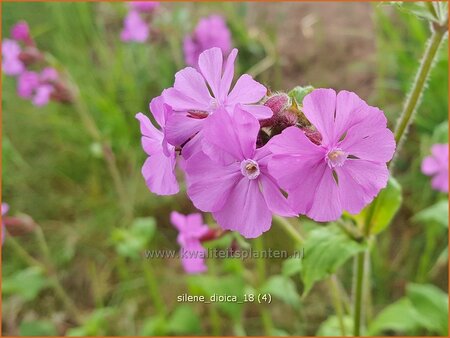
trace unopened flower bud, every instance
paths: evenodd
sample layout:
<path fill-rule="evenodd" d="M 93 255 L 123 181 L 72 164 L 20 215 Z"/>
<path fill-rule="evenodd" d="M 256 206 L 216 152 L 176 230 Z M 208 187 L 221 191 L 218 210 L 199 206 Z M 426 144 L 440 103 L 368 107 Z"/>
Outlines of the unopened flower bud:
<path fill-rule="evenodd" d="M 291 98 L 285 93 L 277 93 L 270 96 L 264 104 L 264 105 L 268 107 L 272 110 L 273 114 L 271 118 L 260 121 L 261 127 L 267 127 L 271 126 L 277 122 L 278 118 L 285 110 L 289 108 L 292 104 Z"/>
<path fill-rule="evenodd" d="M 19 57 L 20 61 L 21 61 L 27 66 L 40 62 L 44 60 L 44 56 L 37 48 L 33 47 L 27 47 L 20 53 Z"/>
<path fill-rule="evenodd" d="M 8 232 L 12 236 L 21 236 L 31 232 L 38 226 L 30 216 L 26 215 L 21 215 L 13 217 L 4 217 L 3 222 Z"/>
<path fill-rule="evenodd" d="M 306 136 L 310 139 L 310 141 L 317 145 L 320 145 L 322 142 L 322 137 L 320 133 L 316 130 L 315 130 L 308 128 L 302 128 L 302 130 Z"/>
<path fill-rule="evenodd" d="M 16 24 L 13 27 L 11 31 L 11 35 L 12 39 L 23 42 L 28 46 L 33 46 L 34 42 L 30 34 L 29 27 L 26 21 L 21 21 Z"/>

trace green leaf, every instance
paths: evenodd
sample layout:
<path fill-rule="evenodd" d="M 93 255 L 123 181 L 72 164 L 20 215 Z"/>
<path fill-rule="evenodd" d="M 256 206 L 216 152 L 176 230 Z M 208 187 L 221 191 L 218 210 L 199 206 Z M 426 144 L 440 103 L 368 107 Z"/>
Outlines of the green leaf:
<path fill-rule="evenodd" d="M 416 335 L 420 328 L 418 321 L 418 315 L 409 299 L 405 298 L 402 298 L 394 303 L 389 305 L 381 311 L 371 323 L 368 329 L 368 335 L 372 336 L 381 335 L 389 331 L 394 331 L 397 333 L 412 335 Z"/>
<path fill-rule="evenodd" d="M 342 336 L 341 328 L 338 317 L 333 315 L 326 319 L 320 326 L 315 336 L 332 336 L 337 337 Z M 345 332 L 345 336 L 352 336 L 353 328 L 353 321 L 352 317 L 348 316 L 344 316 L 343 320 L 343 324 Z"/>
<path fill-rule="evenodd" d="M 432 285 L 410 284 L 407 287 L 407 296 L 411 302 L 418 314 L 418 322 L 424 327 L 430 331 L 438 334 L 442 336 L 448 336 L 448 295 L 438 288 Z"/>
<path fill-rule="evenodd" d="M 392 177 L 390 177 L 386 188 L 383 189 L 372 203 L 376 203 L 375 209 L 371 221 L 370 228 L 372 234 L 377 234 L 386 229 L 391 222 L 401 205 L 402 201 L 402 190 L 400 184 Z M 361 227 L 365 225 L 367 214 L 371 205 L 366 206 L 360 214 L 352 216 Z"/>
<path fill-rule="evenodd" d="M 421 211 L 414 216 L 413 220 L 424 223 L 436 223 L 443 226 L 448 228 L 448 219 L 449 213 L 448 204 L 448 200 L 441 200 L 435 204 Z"/>
<path fill-rule="evenodd" d="M 288 94 L 294 101 L 297 105 L 297 106 L 301 106 L 304 98 L 305 96 L 314 90 L 314 87 L 312 86 L 307 86 L 301 87 L 303 86 L 297 86 L 288 93 Z"/>
<path fill-rule="evenodd" d="M 322 280 L 332 274 L 349 259 L 358 253 L 363 251 L 366 247 L 366 243 L 359 243 L 353 240 L 339 228 L 335 224 L 327 226 L 319 227 L 311 232 L 305 242 L 304 255 L 301 266 L 301 274 L 304 285 L 304 297 L 310 290 L 315 282 Z"/>
<path fill-rule="evenodd" d="M 298 273 L 300 273 L 301 270 L 302 258 L 292 257 L 294 258 L 289 258 L 284 261 L 282 267 L 282 274 L 289 277 L 294 275 Z"/>
<path fill-rule="evenodd" d="M 149 217 L 145 218 L 136 218 L 129 229 L 115 229 L 112 233 L 111 237 L 112 241 L 115 245 L 116 250 L 119 255 L 130 258 L 138 259 L 148 244 L 153 239 L 156 229 L 156 223 L 153 217 Z"/>
<path fill-rule="evenodd" d="M 169 333 L 166 321 L 164 317 L 165 316 L 157 316 L 159 317 L 154 317 L 149 319 L 145 321 L 140 331 L 140 335 L 145 336 L 165 336 Z"/>
<path fill-rule="evenodd" d="M 48 286 L 49 284 L 41 268 L 37 267 L 30 267 L 20 271 L 12 276 L 3 277 L 2 287 L 2 291 L 4 295 L 18 295 L 26 301 L 30 301 L 36 298 L 42 290 Z"/>
<path fill-rule="evenodd" d="M 293 281 L 289 278 L 281 275 L 277 275 L 269 278 L 266 282 L 261 288 L 260 293 L 269 293 L 274 297 L 291 306 L 294 308 L 298 308 L 300 304 L 300 298 L 297 292 L 296 287 Z"/>
<path fill-rule="evenodd" d="M 191 306 L 183 304 L 177 307 L 171 316 L 168 325 L 170 332 L 176 335 L 180 335 L 201 334 L 201 324 L 199 316 L 194 312 Z"/>
<path fill-rule="evenodd" d="M 19 336 L 54 336 L 59 335 L 55 326 L 51 321 L 45 320 L 34 320 L 32 321 L 24 321 L 20 323 L 19 330 Z"/>

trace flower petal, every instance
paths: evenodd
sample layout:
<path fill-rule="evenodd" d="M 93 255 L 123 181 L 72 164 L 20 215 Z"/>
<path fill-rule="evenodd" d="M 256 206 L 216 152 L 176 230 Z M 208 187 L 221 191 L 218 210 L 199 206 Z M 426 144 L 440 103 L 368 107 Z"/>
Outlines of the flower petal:
<path fill-rule="evenodd" d="M 340 144 L 340 147 L 351 155 L 353 155 L 361 159 L 385 163 L 392 159 L 396 147 L 393 133 L 388 129 L 386 127 L 386 119 L 382 111 L 374 107 L 366 106 L 363 113 L 364 119 L 355 123 L 347 130 L 343 140 Z"/>
<path fill-rule="evenodd" d="M 174 112 L 169 115 L 166 122 L 165 131 L 165 137 L 169 143 L 175 146 L 180 146 L 187 141 L 202 129 L 205 119 L 198 119 L 192 118 L 188 116 L 183 112 Z"/>
<path fill-rule="evenodd" d="M 333 130 L 336 107 L 336 92 L 332 89 L 317 89 L 305 96 L 303 103 L 303 111 L 308 120 L 313 124 L 320 133 L 322 137 L 322 144 L 326 146 L 331 146 L 334 141 L 334 134 Z"/>
<path fill-rule="evenodd" d="M 325 222 L 337 220 L 341 215 L 343 210 L 342 207 L 337 183 L 334 179 L 332 172 L 328 167 L 326 167 L 319 183 L 315 185 L 316 189 L 312 202 L 311 207 L 307 210 L 306 215 L 316 221 L 321 222 Z"/>
<path fill-rule="evenodd" d="M 262 98 L 266 95 L 267 91 L 266 87 L 261 84 L 253 79 L 250 75 L 244 73 L 237 81 L 234 87 L 229 94 L 227 100 L 227 105 L 244 104 L 251 104 L 259 102 Z"/>
<path fill-rule="evenodd" d="M 200 54 L 198 62 L 199 68 L 208 85 L 209 85 L 215 98 L 218 99 L 220 98 L 220 90 L 222 73 L 223 61 L 223 57 L 221 49 L 217 47 L 215 47 L 204 51 Z"/>
<path fill-rule="evenodd" d="M 243 177 L 234 187 L 230 195 L 225 204 L 220 211 L 213 212 L 213 216 L 221 227 L 224 229 L 237 231 L 243 236 L 247 238 L 254 238 L 259 236 L 264 232 L 270 229 L 271 223 L 272 215 L 268 207 L 259 188 L 257 180 L 249 180 Z"/>
<path fill-rule="evenodd" d="M 230 90 L 232 81 L 234 76 L 234 65 L 235 61 L 238 51 L 237 49 L 233 49 L 227 59 L 222 77 L 220 85 L 219 100 L 224 103 L 226 99 Z"/>
<path fill-rule="evenodd" d="M 182 214 L 175 211 L 172 211 L 170 215 L 170 220 L 171 222 L 176 228 L 179 232 L 183 232 L 186 228 L 186 224 L 187 224 L 186 220 L 186 216 Z"/>
<path fill-rule="evenodd" d="M 432 187 L 437 190 L 446 193 L 448 193 L 449 178 L 448 177 L 448 171 L 442 171 L 433 177 L 432 182 Z"/>
<path fill-rule="evenodd" d="M 344 166 L 335 168 L 338 177 L 339 197 L 342 204 L 342 208 L 353 214 L 357 214 L 367 205 L 371 202 L 380 191 L 382 189 L 386 187 L 389 175 L 389 172 L 385 163 L 377 163 L 369 161 L 354 159 L 356 160 L 349 159 L 345 162 Z"/>
<path fill-rule="evenodd" d="M 274 179 L 268 175 L 261 175 L 260 181 L 261 185 L 261 190 L 269 210 L 276 214 L 287 217 L 291 217 L 296 216 L 296 214 L 289 205 L 287 200 L 280 190 Z"/>
<path fill-rule="evenodd" d="M 174 111 L 184 111 L 186 112 L 191 110 L 196 111 L 209 111 L 212 98 L 209 92 L 204 79 L 200 73 L 193 68 L 187 67 L 175 74 L 175 83 L 173 88 L 166 89 L 163 93 L 164 100 Z"/>
<path fill-rule="evenodd" d="M 148 188 L 154 193 L 160 195 L 171 195 L 179 192 L 179 186 L 174 171 L 176 162 L 175 153 L 170 157 L 165 156 L 162 151 L 151 155 L 145 162 L 142 168 L 142 174 L 144 177 Z"/>
<path fill-rule="evenodd" d="M 215 211 L 220 209 L 227 200 L 231 190 L 237 181 L 242 175 L 240 171 L 239 163 L 233 163 L 228 166 L 224 166 L 212 160 L 201 151 L 191 156 L 186 162 L 185 168 L 187 185 L 187 191 L 188 195 L 198 210 L 207 211 Z"/>
<path fill-rule="evenodd" d="M 270 118 L 273 116 L 273 112 L 269 107 L 262 105 L 254 104 L 256 105 L 243 105 L 243 109 L 248 112 L 252 114 L 253 116 L 259 120 Z"/>
<path fill-rule="evenodd" d="M 429 176 L 434 174 L 440 171 L 441 167 L 441 166 L 434 157 L 430 156 L 427 156 L 423 161 L 421 167 L 422 172 L 427 175 Z"/>
<path fill-rule="evenodd" d="M 142 146 L 144 150 L 148 155 L 152 155 L 161 151 L 162 151 L 162 146 L 163 136 L 162 132 L 155 128 L 152 124 L 147 116 L 142 113 L 138 113 L 135 117 L 140 123 L 140 129 L 143 136 L 141 139 Z"/>
<path fill-rule="evenodd" d="M 166 123 L 166 118 L 168 114 L 168 110 L 169 106 L 165 105 L 164 100 L 162 96 L 158 96 L 151 100 L 149 107 L 150 111 L 158 124 L 163 129 Z"/>
<path fill-rule="evenodd" d="M 237 106 L 232 116 L 226 110 L 221 109 L 213 113 L 207 120 L 203 129 L 204 138 L 203 149 L 206 154 L 212 158 L 222 162 L 223 164 L 230 163 L 230 161 L 240 161 L 253 158 L 255 152 L 257 135 L 260 127 L 258 121 L 251 115 Z"/>

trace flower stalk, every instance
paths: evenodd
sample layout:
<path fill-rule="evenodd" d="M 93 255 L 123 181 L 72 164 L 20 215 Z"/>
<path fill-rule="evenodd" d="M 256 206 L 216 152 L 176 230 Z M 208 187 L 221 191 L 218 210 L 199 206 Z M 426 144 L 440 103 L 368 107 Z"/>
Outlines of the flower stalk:
<path fill-rule="evenodd" d="M 447 33 L 447 19 L 444 24 L 432 23 L 432 34 L 427 43 L 427 47 L 423 56 L 418 70 L 411 90 L 406 99 L 403 110 L 397 123 L 394 134 L 395 141 L 397 145 L 396 154 L 398 152 L 405 138 L 407 132 L 413 120 L 414 114 L 416 111 L 426 87 L 426 84 L 436 59 L 439 48 Z M 355 287 L 354 310 L 354 325 L 353 336 L 359 336 L 361 331 L 362 305 L 363 298 L 363 288 L 366 265 L 368 261 L 369 249 L 367 249 L 363 252 L 357 255 L 355 269 Z M 366 238 L 370 236 L 372 220 L 375 214 L 377 200 L 376 198 L 369 208 L 365 221 L 363 231 Z M 395 158 L 387 164 L 389 166 L 394 162 Z"/>

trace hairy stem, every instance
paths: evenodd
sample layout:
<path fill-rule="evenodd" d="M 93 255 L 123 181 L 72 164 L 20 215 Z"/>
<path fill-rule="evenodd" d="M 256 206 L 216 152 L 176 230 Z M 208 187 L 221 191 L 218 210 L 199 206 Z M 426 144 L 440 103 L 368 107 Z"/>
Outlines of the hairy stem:
<path fill-rule="evenodd" d="M 414 113 L 419 105 L 428 78 L 441 43 L 446 33 L 446 29 L 444 30 L 439 27 L 434 29 L 432 34 L 427 43 L 427 47 L 422 59 L 413 84 L 412 88 L 405 101 L 404 108 L 396 126 L 394 134 L 397 147 L 397 154 L 403 140 L 404 136 L 413 120 Z"/>

